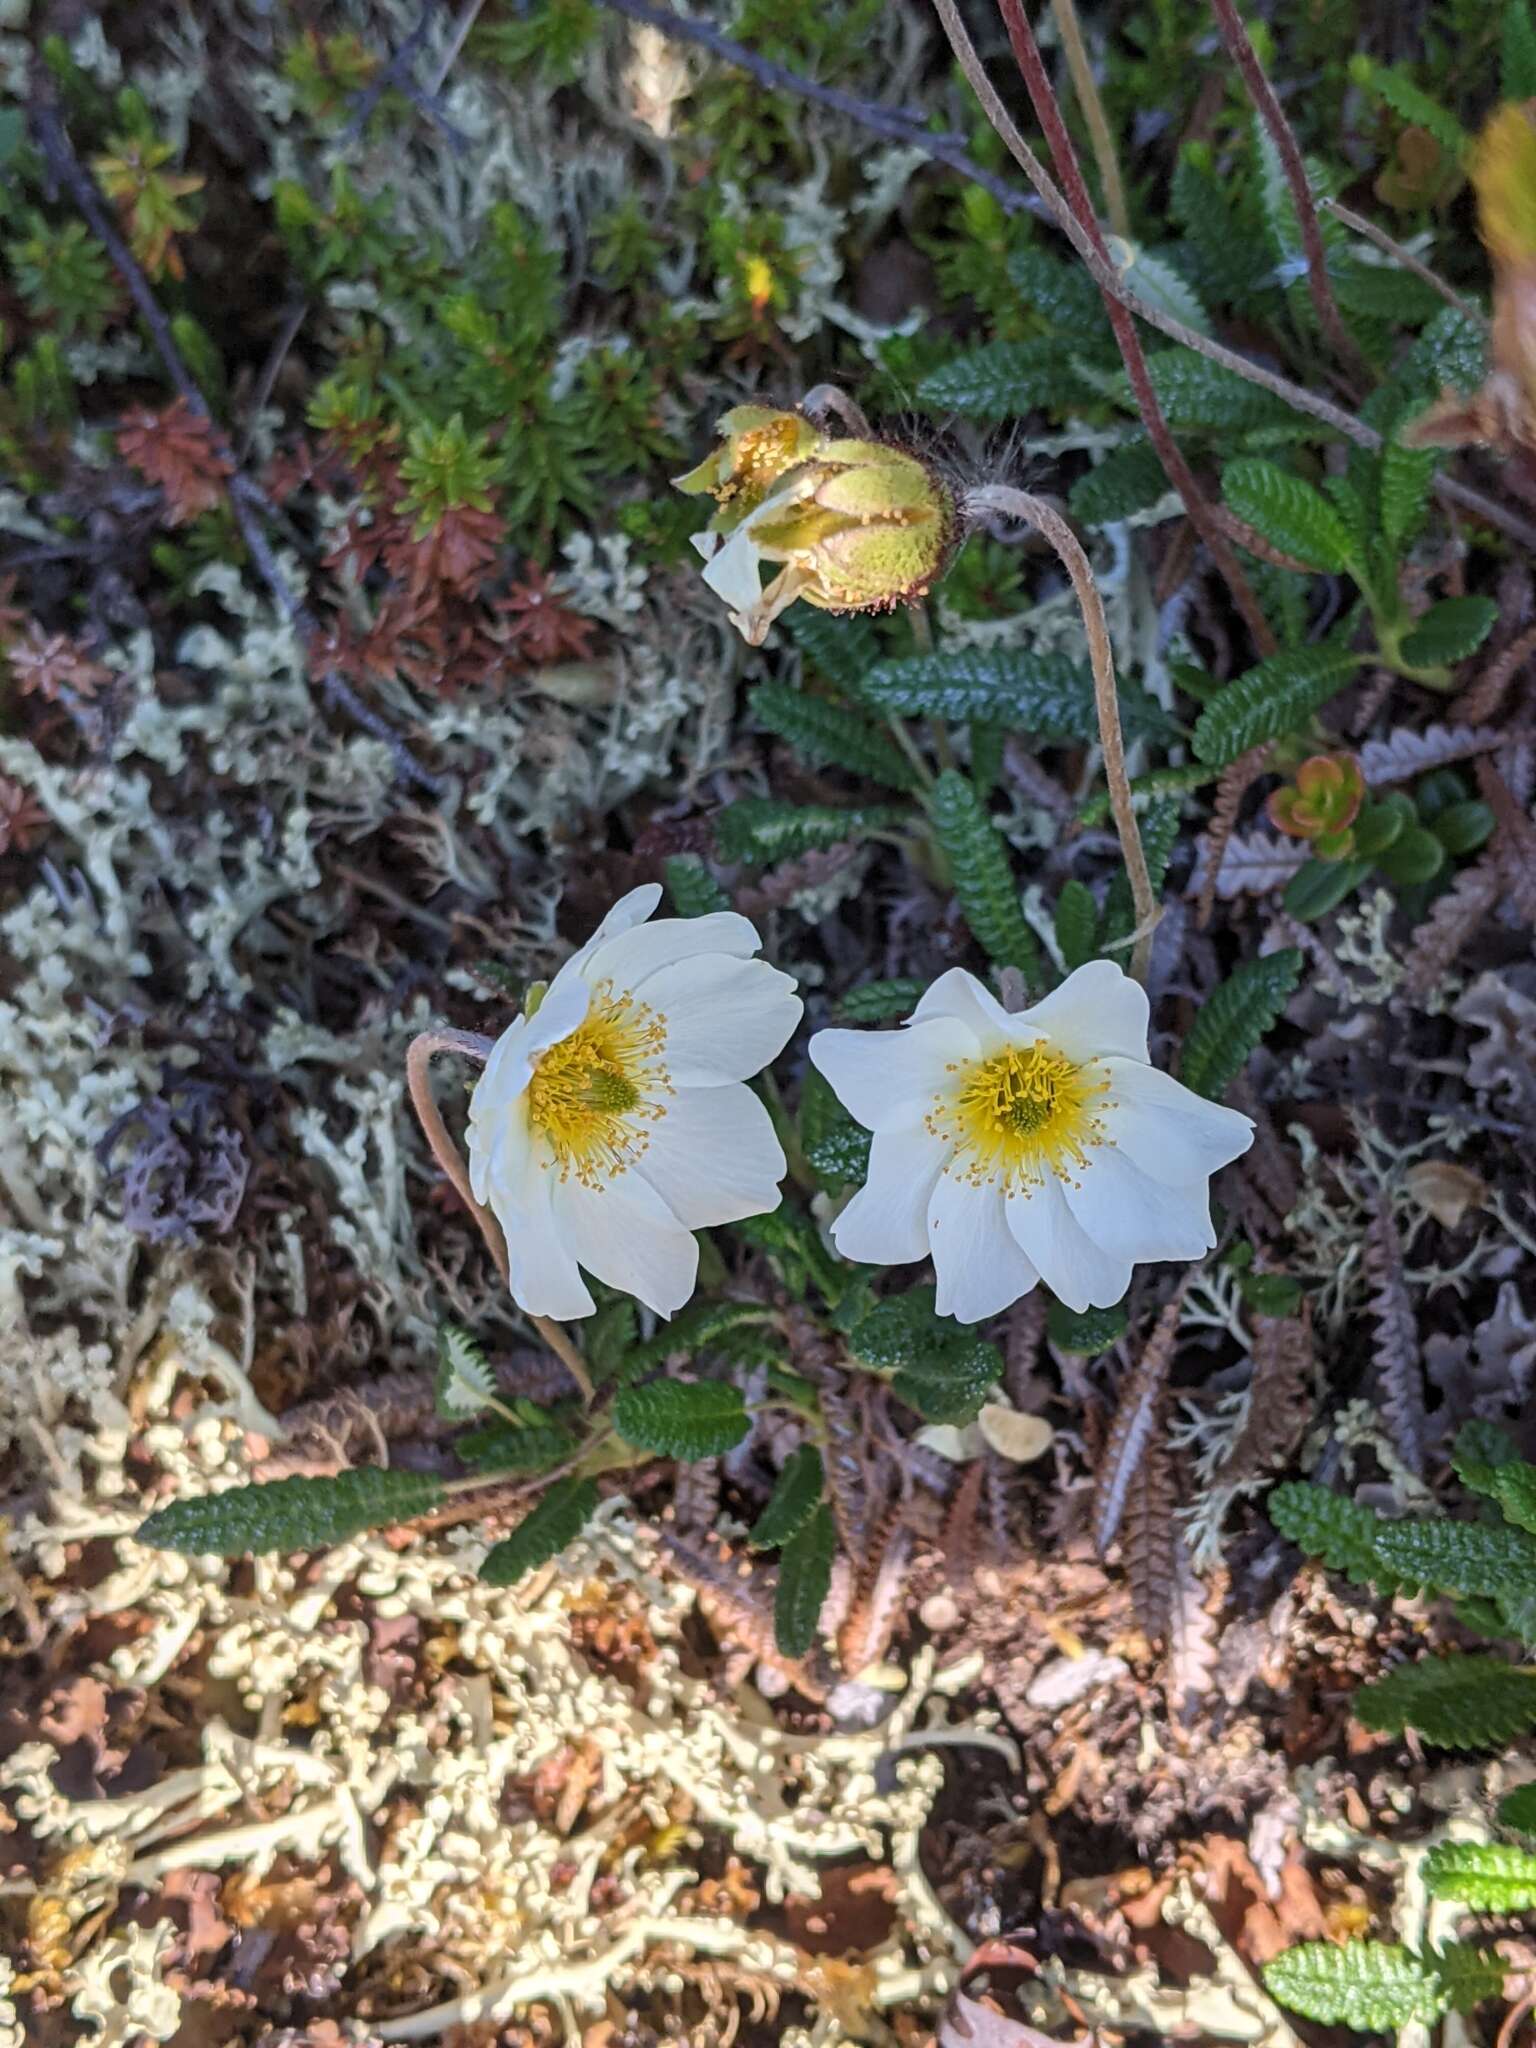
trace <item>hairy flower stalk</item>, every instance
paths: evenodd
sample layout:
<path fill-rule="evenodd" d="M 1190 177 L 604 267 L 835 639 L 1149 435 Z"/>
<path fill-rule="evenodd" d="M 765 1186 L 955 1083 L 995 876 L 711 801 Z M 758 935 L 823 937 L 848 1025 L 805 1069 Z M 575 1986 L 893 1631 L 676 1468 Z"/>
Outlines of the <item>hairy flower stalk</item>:
<path fill-rule="evenodd" d="M 854 1261 L 889 1264 L 934 1258 L 938 1311 L 972 1323 L 998 1313 L 1042 1281 L 1075 1312 L 1119 1303 L 1139 1262 L 1197 1259 L 1216 1243 L 1209 1212 L 1209 1176 L 1248 1149 L 1254 1129 L 1249 1119 L 1197 1096 L 1149 1064 L 1147 995 L 1118 966 L 1099 960 L 1077 970 L 1030 1010 L 1011 1012 L 965 969 L 951 969 L 930 987 L 898 1031 L 824 1030 L 812 1037 L 809 1056 L 853 1117 L 874 1133 L 867 1181 L 832 1226 L 837 1249 Z"/>

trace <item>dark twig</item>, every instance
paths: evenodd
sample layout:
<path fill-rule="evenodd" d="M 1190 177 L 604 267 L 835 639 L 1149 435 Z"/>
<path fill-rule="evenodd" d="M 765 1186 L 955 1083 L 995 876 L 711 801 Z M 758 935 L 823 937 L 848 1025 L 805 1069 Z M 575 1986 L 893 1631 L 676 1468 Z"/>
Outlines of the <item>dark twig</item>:
<path fill-rule="evenodd" d="M 933 133 L 918 117 L 807 78 L 727 37 L 706 21 L 681 15 L 669 6 L 651 4 L 651 0 L 600 0 L 611 11 L 654 27 L 671 37 L 705 49 L 721 61 L 742 70 L 772 89 L 784 91 L 840 114 L 877 135 L 916 148 L 989 192 L 1009 212 L 1044 212 L 1041 203 L 974 161 L 955 136 Z"/>
<path fill-rule="evenodd" d="M 1141 417 L 1166 472 L 1240 611 L 1261 654 L 1274 652 L 1277 643 L 1252 590 L 1161 410 L 1134 320 L 1123 300 L 1100 290 Z M 1010 44 L 1050 151 L 1067 205 L 1103 263 L 1110 256 L 1074 148 L 1021 0 L 998 0 Z"/>
<path fill-rule="evenodd" d="M 261 413 L 269 402 L 282 368 L 308 312 L 308 302 L 300 297 L 290 305 L 275 336 L 251 398 L 247 413 L 247 422 L 238 453 L 238 461 L 243 464 L 249 458 Z"/>
<path fill-rule="evenodd" d="M 1233 0 L 1211 0 L 1224 43 L 1277 150 L 1298 221 L 1307 268 L 1307 285 L 1320 328 L 1342 366 L 1368 387 L 1371 380 L 1370 369 L 1343 320 L 1328 277 L 1326 250 L 1300 147 Z"/>
<path fill-rule="evenodd" d="M 352 100 L 353 114 L 339 140 L 344 147 L 360 138 L 370 117 L 388 91 L 398 89 L 436 125 L 457 153 L 467 149 L 469 138 L 445 118 L 436 103 L 436 92 L 423 93 L 410 75 L 438 10 L 438 0 L 429 0 L 419 21 L 374 79 Z"/>
<path fill-rule="evenodd" d="M 34 137 L 55 180 L 67 191 L 126 285 L 176 392 L 206 425 L 213 450 L 237 472 L 238 466 L 227 438 L 182 359 L 168 321 L 144 273 L 126 243 L 98 187 L 78 157 L 54 102 L 39 96 L 30 110 Z M 231 510 L 254 565 L 283 616 L 303 642 L 318 633 L 318 621 L 293 593 L 268 541 L 261 521 L 276 519 L 275 510 L 254 482 L 235 472 L 228 486 Z M 364 703 L 336 671 L 323 673 L 319 683 L 328 701 L 390 747 L 400 776 L 433 795 L 441 795 L 443 783 L 422 766 L 403 739 L 380 714 Z"/>

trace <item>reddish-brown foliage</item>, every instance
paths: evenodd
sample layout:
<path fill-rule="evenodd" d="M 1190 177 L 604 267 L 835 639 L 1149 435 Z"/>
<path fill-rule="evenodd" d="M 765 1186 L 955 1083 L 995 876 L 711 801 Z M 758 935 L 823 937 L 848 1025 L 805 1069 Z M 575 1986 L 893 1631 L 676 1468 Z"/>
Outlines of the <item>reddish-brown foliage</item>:
<path fill-rule="evenodd" d="M 194 412 L 186 400 L 181 397 L 159 414 L 142 408 L 126 417 L 116 437 L 119 452 L 144 478 L 162 488 L 168 525 L 183 525 L 219 506 L 234 468 L 227 455 L 215 446 L 209 421 Z"/>

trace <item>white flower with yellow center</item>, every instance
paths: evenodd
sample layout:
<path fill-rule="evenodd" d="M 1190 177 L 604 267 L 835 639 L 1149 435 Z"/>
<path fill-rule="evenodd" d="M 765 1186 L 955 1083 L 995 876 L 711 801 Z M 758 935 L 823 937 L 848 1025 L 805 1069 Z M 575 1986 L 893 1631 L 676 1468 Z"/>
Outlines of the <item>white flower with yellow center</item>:
<path fill-rule="evenodd" d="M 660 887 L 646 884 L 616 903 L 592 938 L 562 967 L 541 999 L 497 1039 L 473 1093 L 467 1136 L 473 1197 L 492 1211 L 506 1236 L 511 1292 L 526 1312 L 562 1319 L 589 1315 L 595 1307 L 579 1268 L 667 1316 L 686 1303 L 695 1286 L 698 1252 L 693 1230 L 775 1210 L 786 1162 L 768 1114 L 744 1082 L 778 1054 L 796 1027 L 802 1008 L 793 979 L 753 956 L 761 943 L 752 924 L 734 912 L 645 923 L 660 901 Z"/>
<path fill-rule="evenodd" d="M 1120 967 L 1101 961 L 1082 966 L 1034 1008 L 1012 1015 L 966 970 L 949 970 L 925 993 L 905 1027 L 893 1032 L 824 1029 L 811 1039 L 810 1057 L 854 1118 L 874 1133 L 867 1182 L 832 1226 L 837 1249 L 851 1260 L 884 1265 L 934 1258 L 938 1310 L 969 1324 L 999 1312 L 1042 1280 L 1074 1312 L 1120 1301 L 1138 1262 L 1196 1259 L 1214 1245 L 1207 1192 L 1211 1174 L 1249 1149 L 1251 1120 L 1197 1096 L 1149 1063 L 1147 995 Z"/>

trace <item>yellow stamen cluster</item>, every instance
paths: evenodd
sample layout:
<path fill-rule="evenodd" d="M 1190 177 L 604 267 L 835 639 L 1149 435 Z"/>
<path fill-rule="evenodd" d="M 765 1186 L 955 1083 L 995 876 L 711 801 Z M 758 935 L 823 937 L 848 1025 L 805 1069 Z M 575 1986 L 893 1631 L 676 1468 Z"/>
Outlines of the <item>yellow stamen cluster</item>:
<path fill-rule="evenodd" d="M 666 1068 L 660 1063 L 666 1042 L 666 1019 L 626 991 L 616 993 L 606 981 L 594 987 L 587 1016 L 578 1029 L 540 1055 L 527 1089 L 529 1116 L 534 1129 L 547 1140 L 562 1179 L 573 1176 L 592 1190 L 629 1169 L 643 1154 L 650 1143 L 650 1126 L 666 1113 L 663 1097 L 673 1092 Z"/>
<path fill-rule="evenodd" d="M 1094 1064 L 1078 1065 L 1046 1042 L 1010 1047 L 981 1061 L 950 1067 L 958 1079 L 934 1104 L 925 1121 L 930 1131 L 954 1144 L 955 1154 L 947 1170 L 961 1175 L 975 1186 L 1000 1181 L 1007 1192 L 1023 1192 L 1044 1185 L 1048 1176 L 1076 1183 L 1092 1149 L 1106 1142 L 1099 1109 L 1110 1082 L 1095 1076 Z"/>

